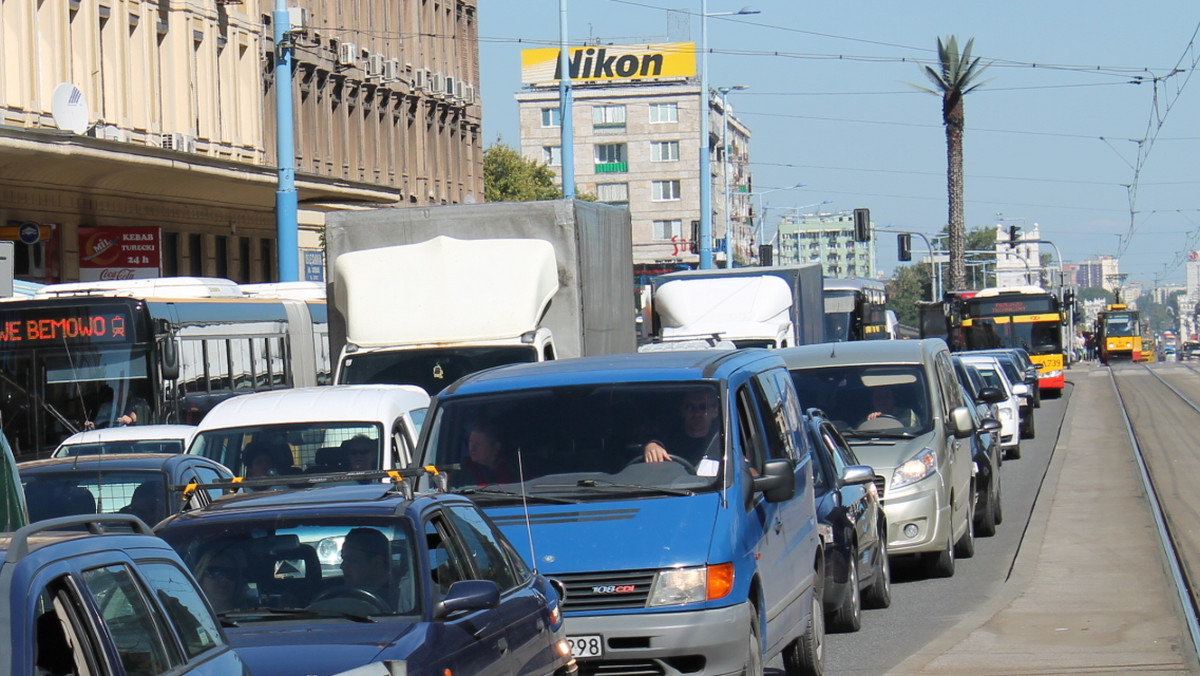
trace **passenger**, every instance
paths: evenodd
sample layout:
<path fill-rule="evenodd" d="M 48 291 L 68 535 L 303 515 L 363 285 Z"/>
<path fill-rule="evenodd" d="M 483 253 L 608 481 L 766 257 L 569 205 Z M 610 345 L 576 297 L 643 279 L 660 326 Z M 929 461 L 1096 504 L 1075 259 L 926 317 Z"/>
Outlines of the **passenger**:
<path fill-rule="evenodd" d="M 255 439 L 243 451 L 243 460 L 246 478 L 262 478 L 284 474 L 293 473 L 291 450 L 283 439 L 278 437 Z"/>
<path fill-rule="evenodd" d="M 244 577 L 245 566 L 242 553 L 238 550 L 227 547 L 223 548 L 218 547 L 208 551 L 200 560 L 196 568 L 196 576 L 205 594 L 213 608 L 217 613 L 241 608 L 245 605 L 247 589 Z"/>
<path fill-rule="evenodd" d="M 118 511 L 124 514 L 132 514 L 138 517 L 148 525 L 153 526 L 166 517 L 166 510 L 163 501 L 164 488 L 161 481 L 149 480 L 139 485 L 132 494 L 130 503 Z"/>
<path fill-rule="evenodd" d="M 713 444 L 720 431 L 720 411 L 718 397 L 713 390 L 706 388 L 685 393 L 681 399 L 678 411 L 680 418 L 678 425 L 646 443 L 643 448 L 643 458 L 645 462 L 667 462 L 676 457 L 686 461 L 695 467 L 710 453 L 721 453 L 721 448 Z"/>
<path fill-rule="evenodd" d="M 888 417 L 896 419 L 903 427 L 913 427 L 919 424 L 915 413 L 911 408 L 897 405 L 896 400 L 895 388 L 891 386 L 877 386 L 871 388 L 871 411 L 862 422 L 875 420 L 881 417 Z"/>
<path fill-rule="evenodd" d="M 506 465 L 498 428 L 490 421 L 482 420 L 475 423 L 468 438 L 468 456 L 462 464 L 464 469 L 471 477 L 471 482 L 477 485 L 484 485 L 515 482 L 515 478 L 510 468 Z"/>
<path fill-rule="evenodd" d="M 345 585 L 365 591 L 379 599 L 394 611 L 398 603 L 398 589 L 391 578 L 391 557 L 389 540 L 382 532 L 373 528 L 359 527 L 350 530 L 346 535 L 341 550 L 341 566 Z"/>
<path fill-rule="evenodd" d="M 343 442 L 340 447 L 347 464 L 349 471 L 363 471 L 376 470 L 380 468 L 378 453 L 378 442 L 363 434 L 359 434 Z"/>

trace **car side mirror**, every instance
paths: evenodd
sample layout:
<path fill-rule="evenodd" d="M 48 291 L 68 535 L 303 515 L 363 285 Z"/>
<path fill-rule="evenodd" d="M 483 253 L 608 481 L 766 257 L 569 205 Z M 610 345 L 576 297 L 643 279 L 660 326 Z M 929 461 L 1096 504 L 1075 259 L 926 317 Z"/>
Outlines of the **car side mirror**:
<path fill-rule="evenodd" d="M 842 483 L 846 485 L 855 485 L 873 483 L 875 479 L 875 473 L 873 467 L 862 465 L 849 465 L 844 467 L 842 474 Z"/>
<path fill-rule="evenodd" d="M 437 603 L 434 609 L 434 620 L 441 620 L 456 612 L 465 611 L 473 611 L 498 607 L 500 600 L 500 591 L 496 582 L 489 580 L 463 580 L 452 584 L 449 589 L 444 599 Z"/>
<path fill-rule="evenodd" d="M 781 502 L 791 499 L 795 493 L 795 470 L 791 460 L 769 460 L 765 464 L 763 473 L 753 479 L 753 490 L 763 492 L 766 502 Z"/>
<path fill-rule="evenodd" d="M 1014 395 L 1019 396 L 1025 396 L 1029 395 L 1030 391 L 1029 386 L 1023 383 L 1017 383 L 1012 386 L 1012 390 Z"/>
<path fill-rule="evenodd" d="M 984 386 L 979 393 L 978 400 L 983 403 L 992 404 L 1003 402 L 1008 398 L 1003 391 L 999 388 L 988 386 Z"/>
<path fill-rule="evenodd" d="M 1002 428 L 1002 424 L 997 420 L 993 418 L 985 418 L 981 423 L 980 430 L 987 432 L 994 432 Z"/>
<path fill-rule="evenodd" d="M 970 409 L 964 406 L 960 406 L 953 409 L 950 416 L 950 424 L 953 436 L 960 439 L 969 437 L 976 432 L 976 427 L 972 418 Z"/>

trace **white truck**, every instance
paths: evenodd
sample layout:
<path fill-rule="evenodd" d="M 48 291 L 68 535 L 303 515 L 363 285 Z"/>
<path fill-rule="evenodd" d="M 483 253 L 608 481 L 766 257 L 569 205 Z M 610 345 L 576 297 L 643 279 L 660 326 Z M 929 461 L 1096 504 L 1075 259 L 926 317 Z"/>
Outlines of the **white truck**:
<path fill-rule="evenodd" d="M 787 347 L 824 341 L 823 276 L 819 265 L 809 265 L 681 271 L 662 275 L 654 279 L 649 309 L 643 322 L 646 339 L 640 351 L 657 350 L 651 345 L 704 338 L 733 342 L 737 347 Z"/>
<path fill-rule="evenodd" d="M 636 351 L 631 234 L 628 210 L 594 203 L 557 199 L 553 201 L 386 209 L 330 214 L 326 230 L 326 256 L 329 276 L 331 350 L 339 354 L 335 384 L 384 383 L 418 385 L 433 395 L 463 375 L 497 365 Z"/>

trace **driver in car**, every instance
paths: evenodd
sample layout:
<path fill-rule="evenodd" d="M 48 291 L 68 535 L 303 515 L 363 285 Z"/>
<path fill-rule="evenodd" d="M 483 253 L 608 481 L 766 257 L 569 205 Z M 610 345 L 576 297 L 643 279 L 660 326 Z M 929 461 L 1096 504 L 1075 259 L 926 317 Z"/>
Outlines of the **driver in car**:
<path fill-rule="evenodd" d="M 889 417 L 898 420 L 901 425 L 907 427 L 916 426 L 918 422 L 914 410 L 897 404 L 894 388 L 889 386 L 876 386 L 871 389 L 871 411 L 863 422 L 874 420 L 883 417 Z"/>
<path fill-rule="evenodd" d="M 377 598 L 394 611 L 398 603 L 398 590 L 391 577 L 391 558 L 389 540 L 382 532 L 373 528 L 359 527 L 350 530 L 345 537 L 341 551 L 342 560 L 341 565 L 345 586 L 352 588 L 359 589 Z"/>
<path fill-rule="evenodd" d="M 709 451 L 718 448 L 712 443 L 720 430 L 720 414 L 718 398 L 713 390 L 706 388 L 702 390 L 689 391 L 682 396 L 678 410 L 680 418 L 678 424 L 671 430 L 645 444 L 643 450 L 643 460 L 648 463 L 672 461 L 675 457 L 683 460 L 696 468 Z"/>

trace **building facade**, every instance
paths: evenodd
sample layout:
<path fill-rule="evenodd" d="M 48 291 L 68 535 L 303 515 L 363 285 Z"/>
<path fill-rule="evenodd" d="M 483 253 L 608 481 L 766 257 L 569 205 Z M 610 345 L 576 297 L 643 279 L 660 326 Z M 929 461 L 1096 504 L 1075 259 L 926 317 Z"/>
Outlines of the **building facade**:
<path fill-rule="evenodd" d="M 698 264 L 698 246 L 692 246 L 700 216 L 700 86 L 688 71 L 673 70 L 660 78 L 608 77 L 589 80 L 573 66 L 572 75 L 582 80 L 573 84 L 572 124 L 576 191 L 597 196 L 597 201 L 628 206 L 631 214 L 634 269 L 648 274 Z M 714 261 L 724 265 L 732 254 L 736 265 L 746 264 L 752 259 L 749 153 L 750 130 L 725 108 L 727 98 L 711 90 L 709 98 L 711 167 L 706 177 L 712 188 Z M 531 76 L 526 68 L 522 76 L 527 88 L 515 95 L 519 107 L 520 153 L 527 159 L 549 165 L 561 185 L 562 150 L 560 105 L 557 79 Z M 694 60 L 690 43 L 680 43 L 676 51 Z M 602 48 L 609 59 L 623 50 L 617 45 Z M 583 56 L 574 56 L 583 68 L 587 63 Z M 592 48 L 575 48 L 573 56 Z"/>
<path fill-rule="evenodd" d="M 793 265 L 819 261 L 826 277 L 856 277 L 874 279 L 876 275 L 874 236 L 867 242 L 855 242 L 854 237 L 854 218 L 851 210 L 832 213 L 803 214 L 784 216 L 778 225 L 777 242 L 773 252 L 775 265 Z"/>
<path fill-rule="evenodd" d="M 1076 273 L 1078 286 L 1082 288 L 1091 288 L 1098 287 L 1103 288 L 1111 292 L 1118 288 L 1120 283 L 1119 260 L 1111 256 L 1102 256 L 1079 263 L 1077 275 Z"/>
<path fill-rule="evenodd" d="M 275 65 L 277 52 L 272 35 L 274 0 L 198 0 L 184 4 L 143 0 L 0 0 L 3 63 L 0 73 L 0 238 L 16 242 L 17 278 L 37 282 L 179 275 L 223 276 L 239 282 L 273 281 L 277 275 Z M 483 200 L 476 0 L 297 0 L 292 13 L 294 137 L 302 271 L 321 276 L 320 237 L 324 212 L 352 205 L 436 204 Z"/>

